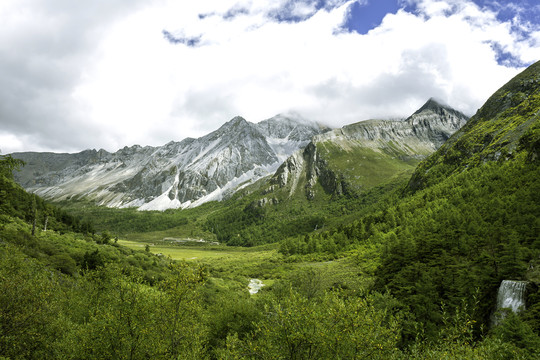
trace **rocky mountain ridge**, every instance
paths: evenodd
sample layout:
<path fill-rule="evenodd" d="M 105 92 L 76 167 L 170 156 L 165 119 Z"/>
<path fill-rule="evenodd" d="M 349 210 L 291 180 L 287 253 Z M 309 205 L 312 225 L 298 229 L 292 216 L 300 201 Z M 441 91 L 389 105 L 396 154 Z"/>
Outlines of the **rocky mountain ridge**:
<path fill-rule="evenodd" d="M 47 199 L 56 200 L 88 200 L 108 207 L 136 207 L 142 210 L 163 210 L 171 208 L 195 207 L 209 201 L 222 199 L 266 176 L 271 176 L 269 190 L 289 186 L 292 194 L 301 182 L 309 199 L 314 196 L 313 188 L 318 181 L 327 192 L 342 193 L 352 183 L 345 181 L 339 169 L 333 168 L 332 154 L 350 153 L 353 157 L 344 164 L 345 172 L 355 170 L 355 155 L 359 160 L 356 172 L 366 163 L 378 162 L 381 156 L 385 161 L 405 163 L 413 158 L 413 165 L 436 150 L 447 138 L 467 121 L 468 117 L 431 99 L 423 107 L 405 120 L 368 120 L 333 130 L 296 116 L 279 115 L 255 124 L 237 116 L 215 131 L 197 139 L 189 138 L 157 147 L 127 146 L 112 154 L 104 150 L 88 150 L 75 154 L 29 153 L 15 153 L 14 157 L 24 160 L 27 164 L 20 173 L 15 174 L 16 180 L 27 189 Z M 356 179 L 371 175 L 357 174 Z M 383 170 L 378 176 L 386 176 Z"/>
<path fill-rule="evenodd" d="M 290 197 L 302 184 L 307 198 L 313 198 L 315 194 L 314 188 L 318 181 L 326 193 L 341 194 L 349 191 L 356 181 L 360 184 L 357 188 L 367 186 L 362 181 L 363 173 L 367 172 L 366 168 L 375 164 L 375 171 L 382 173 L 387 172 L 391 175 L 395 172 L 386 170 L 392 163 L 401 162 L 403 166 L 412 167 L 442 146 L 447 139 L 467 122 L 467 116 L 430 98 L 421 108 L 405 120 L 369 120 L 356 123 L 315 136 L 308 146 L 296 152 L 281 165 L 270 181 L 270 187 L 266 190 L 267 194 L 278 188 L 288 187 Z M 338 158 L 347 158 L 345 166 L 340 166 Z M 355 176 L 345 176 L 347 172 Z M 340 153 L 345 156 L 335 156 Z"/>
<path fill-rule="evenodd" d="M 27 189 L 45 198 L 54 200 L 83 199 L 94 201 L 98 204 L 113 207 L 137 207 L 143 210 L 159 210 L 195 206 L 211 200 L 221 200 L 226 194 L 235 190 L 241 185 L 248 184 L 274 172 L 284 159 L 310 141 L 313 136 L 329 130 L 323 126 L 290 116 L 280 115 L 257 124 L 251 123 L 240 117 L 235 117 L 215 131 L 198 139 L 187 138 L 180 142 L 171 142 L 161 147 L 139 146 L 126 147 L 114 153 L 103 150 L 88 150 L 75 154 L 29 153 L 14 153 L 14 157 L 24 160 L 27 164 L 21 172 L 15 174 L 16 180 Z"/>

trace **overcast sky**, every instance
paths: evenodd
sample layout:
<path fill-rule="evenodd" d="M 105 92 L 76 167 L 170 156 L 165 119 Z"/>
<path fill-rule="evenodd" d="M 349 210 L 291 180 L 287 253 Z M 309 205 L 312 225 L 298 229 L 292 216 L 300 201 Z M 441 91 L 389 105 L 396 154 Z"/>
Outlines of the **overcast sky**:
<path fill-rule="evenodd" d="M 540 3 L 536 0 L 244 0 L 205 0 L 189 1 L 167 0 L 1 0 L 0 5 L 0 148 L 2 154 L 18 151 L 75 152 L 90 148 L 113 150 L 136 144 L 156 146 L 188 137 L 199 137 L 215 129 L 238 114 L 255 123 L 280 113 L 296 112 L 307 118 L 336 127 L 370 118 L 408 116 L 432 96 L 471 116 L 493 92 L 530 64 L 540 59 Z"/>

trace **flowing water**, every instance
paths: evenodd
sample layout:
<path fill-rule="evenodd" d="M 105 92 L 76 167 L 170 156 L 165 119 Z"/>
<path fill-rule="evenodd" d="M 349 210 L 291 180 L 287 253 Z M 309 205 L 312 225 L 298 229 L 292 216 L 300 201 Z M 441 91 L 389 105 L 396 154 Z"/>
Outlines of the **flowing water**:
<path fill-rule="evenodd" d="M 499 288 L 497 300 L 497 310 L 505 308 L 510 308 L 513 312 L 517 312 L 525 308 L 525 290 L 527 285 L 527 281 L 519 281 L 503 280 Z"/>
<path fill-rule="evenodd" d="M 248 288 L 251 295 L 256 294 L 264 285 L 261 280 L 257 279 L 251 279 L 248 285 Z"/>
<path fill-rule="evenodd" d="M 510 309 L 511 311 L 516 313 L 525 309 L 525 298 L 527 281 L 523 281 L 503 280 L 499 288 L 497 298 L 497 305 L 494 319 L 492 324 L 497 325 L 505 316 L 503 309 Z"/>

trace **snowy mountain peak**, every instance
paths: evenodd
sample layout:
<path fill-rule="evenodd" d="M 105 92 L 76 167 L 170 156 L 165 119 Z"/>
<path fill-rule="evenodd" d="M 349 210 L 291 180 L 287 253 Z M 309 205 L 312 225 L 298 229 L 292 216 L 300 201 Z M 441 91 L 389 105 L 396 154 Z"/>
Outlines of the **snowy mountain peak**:
<path fill-rule="evenodd" d="M 409 117 L 409 119 L 415 117 L 416 115 L 429 113 L 442 114 L 446 113 L 451 114 L 457 116 L 465 116 L 465 115 L 449 106 L 444 104 L 440 101 L 432 97 L 425 104 Z"/>
<path fill-rule="evenodd" d="M 429 151 L 440 144 L 467 120 L 466 116 L 431 99 L 424 106 L 405 121 L 369 121 L 350 125 L 334 131 L 293 114 L 281 114 L 255 124 L 239 116 L 233 118 L 216 130 L 198 139 L 187 138 L 179 142 L 170 142 L 160 147 L 138 146 L 125 147 L 114 153 L 92 150 L 74 154 L 28 153 L 12 154 L 16 158 L 23 160 L 28 164 L 14 176 L 21 185 L 45 198 L 54 200 L 79 199 L 91 200 L 100 205 L 112 207 L 137 207 L 142 210 L 159 210 L 197 206 L 205 202 L 222 199 L 243 187 L 275 172 L 292 154 L 314 142 L 345 137 L 347 141 L 353 141 L 377 148 L 389 139 L 411 149 L 417 142 Z"/>
<path fill-rule="evenodd" d="M 329 129 L 321 125 L 303 118 L 297 114 L 279 114 L 271 118 L 261 121 L 256 125 L 261 133 L 268 137 L 285 139 L 286 138 L 295 141 L 302 141 L 315 135 L 329 130 Z"/>
<path fill-rule="evenodd" d="M 22 185 L 46 198 L 58 200 L 82 198 L 93 200 L 98 204 L 113 207 L 138 207 L 143 210 L 159 210 L 199 205 L 210 200 L 219 200 L 243 186 L 273 173 L 284 159 L 308 143 L 315 134 L 321 133 L 324 129 L 313 123 L 302 123 L 286 116 L 279 116 L 257 124 L 250 123 L 238 115 L 225 123 L 218 129 L 198 139 L 187 138 L 179 142 L 171 142 L 159 147 L 142 147 L 138 145 L 123 148 L 115 153 L 100 151 L 83 156 L 79 154 L 65 154 L 63 158 L 36 153 L 18 153 L 15 157 L 33 160 L 16 176 Z"/>

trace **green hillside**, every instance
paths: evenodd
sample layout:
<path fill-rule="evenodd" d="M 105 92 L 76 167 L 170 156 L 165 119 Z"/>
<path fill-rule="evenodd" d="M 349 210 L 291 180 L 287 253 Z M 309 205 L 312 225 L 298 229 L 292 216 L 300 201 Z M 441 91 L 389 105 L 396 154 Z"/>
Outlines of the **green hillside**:
<path fill-rule="evenodd" d="M 436 154 L 418 168 L 411 180 L 410 187 L 414 189 L 422 188 L 439 181 L 452 173 L 469 167 L 478 166 L 489 161 L 510 160 L 514 159 L 525 152 L 530 156 L 529 161 L 537 160 L 540 146 L 538 141 L 539 137 L 540 79 L 540 62 L 536 62 L 492 95 L 485 104 L 469 122 L 438 150 Z"/>
<path fill-rule="evenodd" d="M 457 133 L 433 155 L 419 165 L 401 195 L 394 198 L 392 204 L 380 210 L 358 218 L 354 223 L 326 232 L 282 243 L 282 252 L 293 256 L 328 251 L 328 242 L 335 244 L 334 248 L 350 250 L 360 262 L 365 260 L 364 251 L 375 246 L 380 255 L 377 267 L 372 273 L 374 280 L 373 290 L 390 292 L 399 302 L 399 307 L 407 312 L 402 341 L 411 342 L 419 336 L 432 340 L 438 338 L 448 312 L 468 316 L 471 322 L 471 335 L 478 338 L 488 330 L 498 287 L 502 279 L 530 280 L 528 310 L 511 326 L 519 326 L 519 341 L 533 341 L 526 346 L 539 346 L 537 335 L 540 328 L 539 258 L 540 252 L 540 209 L 539 128 L 540 120 L 539 85 L 540 63 L 536 63 L 493 95 L 463 129 Z"/>
<path fill-rule="evenodd" d="M 361 144 L 349 144 L 344 148 L 332 142 L 328 141 L 319 143 L 318 142 L 317 147 L 322 158 L 327 162 L 329 169 L 338 174 L 345 185 L 345 192 L 356 194 L 378 185 L 383 184 L 395 177 L 400 177 L 404 173 L 408 173 L 409 176 L 420 161 L 419 157 L 415 158 L 407 154 L 402 152 L 399 148 L 390 146 L 382 150 L 366 147 Z"/>

